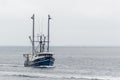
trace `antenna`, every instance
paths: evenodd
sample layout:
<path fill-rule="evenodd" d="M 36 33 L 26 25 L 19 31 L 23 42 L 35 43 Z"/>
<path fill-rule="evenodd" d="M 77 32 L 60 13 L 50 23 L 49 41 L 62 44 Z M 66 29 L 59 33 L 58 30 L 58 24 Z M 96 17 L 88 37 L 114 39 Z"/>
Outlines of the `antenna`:
<path fill-rule="evenodd" d="M 50 33 L 50 20 L 51 18 L 49 14 L 48 17 L 48 43 L 47 50 L 49 53 L 49 45 Z"/>
<path fill-rule="evenodd" d="M 40 37 L 40 53 L 42 51 L 41 46 L 42 48 L 42 34 Z"/>
<path fill-rule="evenodd" d="M 46 38 L 43 34 L 44 39 L 43 44 L 43 52 L 45 49 L 45 44 Z"/>

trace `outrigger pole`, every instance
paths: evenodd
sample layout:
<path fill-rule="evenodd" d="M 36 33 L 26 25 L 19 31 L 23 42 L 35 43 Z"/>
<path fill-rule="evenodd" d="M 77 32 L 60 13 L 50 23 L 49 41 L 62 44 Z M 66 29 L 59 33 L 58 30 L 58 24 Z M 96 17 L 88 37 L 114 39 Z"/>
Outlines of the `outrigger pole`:
<path fill-rule="evenodd" d="M 35 46 L 34 43 L 34 27 L 35 23 L 34 25 L 35 21 L 35 15 L 33 14 L 34 15 L 30 18 L 33 20 L 33 28 L 32 41 L 32 50 L 33 56 L 35 54 L 34 51 Z"/>
<path fill-rule="evenodd" d="M 50 35 L 49 37 L 50 33 L 50 20 L 51 18 L 49 14 L 48 17 L 48 41 L 47 52 L 49 52 L 49 41 Z"/>

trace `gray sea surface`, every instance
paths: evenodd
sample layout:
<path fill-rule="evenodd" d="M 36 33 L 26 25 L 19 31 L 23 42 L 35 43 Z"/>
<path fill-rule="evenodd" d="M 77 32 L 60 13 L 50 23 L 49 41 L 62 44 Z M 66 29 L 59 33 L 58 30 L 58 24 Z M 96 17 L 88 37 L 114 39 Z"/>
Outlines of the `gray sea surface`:
<path fill-rule="evenodd" d="M 51 47 L 51 51 L 54 52 L 55 55 L 54 56 L 56 60 L 55 61 L 55 67 L 53 68 L 40 68 L 24 67 L 24 60 L 23 54 L 30 53 L 31 53 L 31 47 L 20 47 L 16 46 L 2 47 L 1 45 L 0 50 L 0 80 L 120 80 L 120 47 Z"/>

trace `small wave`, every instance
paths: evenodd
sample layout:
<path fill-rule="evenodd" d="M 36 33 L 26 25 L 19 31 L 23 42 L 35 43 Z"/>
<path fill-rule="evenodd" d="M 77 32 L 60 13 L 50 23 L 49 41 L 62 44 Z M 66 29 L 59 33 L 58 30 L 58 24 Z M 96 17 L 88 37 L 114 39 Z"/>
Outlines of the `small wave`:
<path fill-rule="evenodd" d="M 11 72 L 13 71 L 9 72 L 5 71 L 0 71 L 0 75 L 5 76 L 11 76 L 24 77 L 37 78 L 53 78 L 57 79 L 55 78 L 62 79 L 81 79 L 85 80 L 83 79 L 88 80 L 120 80 L 120 77 L 115 77 L 105 76 L 107 77 L 104 76 L 100 76 L 102 77 L 98 76 L 86 76 L 75 74 L 61 74 L 55 73 L 57 74 L 53 73 L 55 74 L 47 73 L 35 73 L 31 72 L 33 73 L 29 72 Z"/>

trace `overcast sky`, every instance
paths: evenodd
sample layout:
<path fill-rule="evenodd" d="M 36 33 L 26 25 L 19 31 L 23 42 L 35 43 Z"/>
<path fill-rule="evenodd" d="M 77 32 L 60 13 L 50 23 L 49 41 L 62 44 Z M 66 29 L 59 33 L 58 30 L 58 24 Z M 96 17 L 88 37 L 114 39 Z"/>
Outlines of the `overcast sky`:
<path fill-rule="evenodd" d="M 36 21 L 35 25 L 36 27 L 36 34 L 40 33 L 40 31 L 46 33 L 47 23 L 47 15 L 50 14 L 52 18 L 51 23 L 51 39 L 50 37 L 51 42 L 50 45 L 57 46 L 120 46 L 120 0 L 0 0 L 0 45 L 2 46 L 11 45 L 22 46 L 27 45 L 31 45 L 28 36 L 31 35 L 32 29 L 32 20 L 29 18 L 31 17 L 33 13 L 35 13 Z"/>

